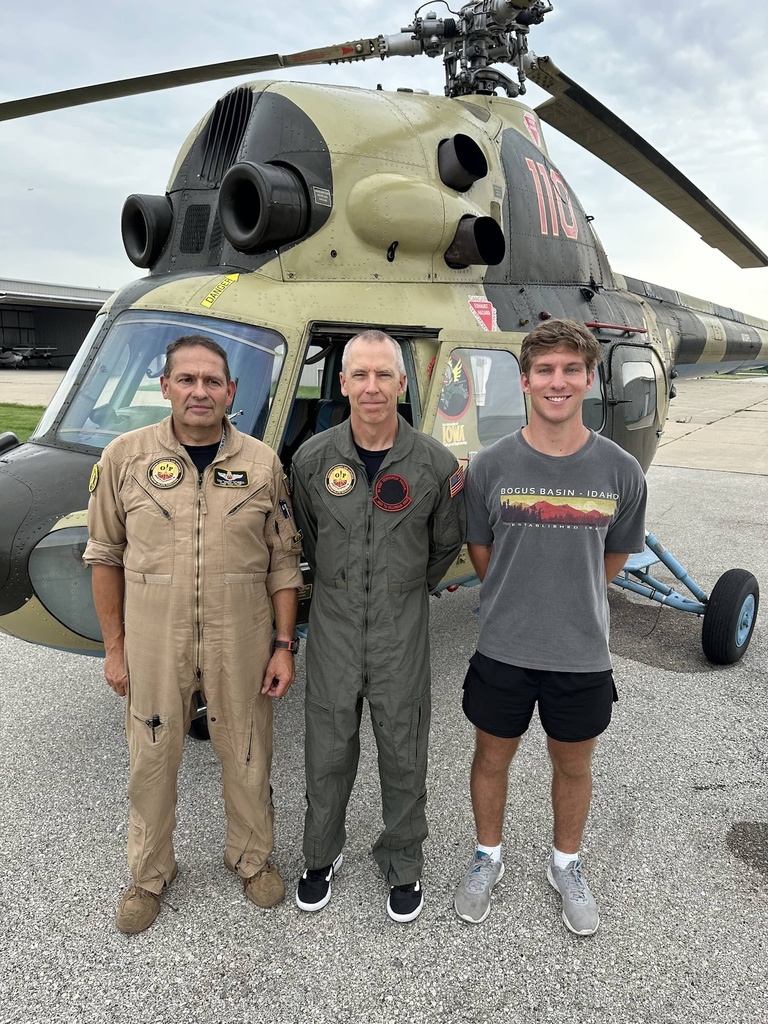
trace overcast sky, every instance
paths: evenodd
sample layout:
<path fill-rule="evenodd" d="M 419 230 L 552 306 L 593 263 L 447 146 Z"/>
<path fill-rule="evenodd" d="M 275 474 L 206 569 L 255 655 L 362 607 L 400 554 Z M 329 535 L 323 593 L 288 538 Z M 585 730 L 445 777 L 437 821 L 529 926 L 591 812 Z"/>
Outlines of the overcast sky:
<path fill-rule="evenodd" d="M 666 156 L 764 250 L 768 252 L 768 23 L 762 3 L 725 4 L 720 0 L 658 0 L 629 4 L 612 0 L 553 0 L 555 10 L 531 34 L 531 50 L 552 56 L 561 69 L 620 116 Z M 201 116 L 235 81 L 229 80 L 0 123 L 0 277 L 114 289 L 141 274 L 124 256 L 119 227 L 122 204 L 129 193 L 163 193 L 180 144 Z M 399 30 L 412 20 L 416 4 L 399 0 L 294 0 L 269 6 L 263 1 L 223 6 L 200 0 L 71 0 L 37 0 L 29 7 L 19 7 L 11 30 L 0 33 L 0 99 L 6 100 L 125 77 L 276 52 L 285 53 Z M 622 177 L 544 125 L 551 156 L 594 222 L 615 270 L 768 318 L 768 269 L 741 270 Z M 362 86 L 412 86 L 442 94 L 442 63 L 422 57 L 373 61 L 353 67 L 314 68 L 284 77 Z M 531 85 L 525 100 L 535 106 L 547 96 Z M 444 4 L 424 5 L 445 17 Z"/>

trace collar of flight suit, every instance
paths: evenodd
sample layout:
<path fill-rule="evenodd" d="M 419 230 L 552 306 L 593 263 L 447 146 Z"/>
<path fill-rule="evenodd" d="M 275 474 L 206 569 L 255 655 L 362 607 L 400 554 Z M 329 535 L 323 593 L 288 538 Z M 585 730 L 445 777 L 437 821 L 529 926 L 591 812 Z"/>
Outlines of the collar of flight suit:
<path fill-rule="evenodd" d="M 172 416 L 168 416 L 156 425 L 157 437 L 161 445 L 189 461 L 190 457 L 183 445 L 179 442 L 173 430 L 172 423 Z M 223 419 L 223 425 L 226 430 L 226 440 L 223 447 L 212 461 L 211 465 L 230 456 L 237 455 L 242 448 L 244 435 L 234 427 L 226 415 Z"/>
<path fill-rule="evenodd" d="M 398 429 L 394 444 L 389 450 L 380 468 L 379 472 L 391 464 L 409 455 L 414 447 L 416 431 L 398 412 Z M 357 464 L 362 465 L 352 434 L 350 419 L 346 419 L 337 429 L 335 440 L 337 449 L 342 457 L 349 460 L 354 460 Z"/>

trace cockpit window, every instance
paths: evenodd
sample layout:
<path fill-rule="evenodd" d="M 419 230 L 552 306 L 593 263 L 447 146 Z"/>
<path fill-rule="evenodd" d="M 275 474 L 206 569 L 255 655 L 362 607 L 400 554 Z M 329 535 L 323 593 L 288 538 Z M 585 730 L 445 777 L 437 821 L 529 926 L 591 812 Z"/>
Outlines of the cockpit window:
<path fill-rule="evenodd" d="M 176 313 L 127 311 L 116 319 L 77 390 L 70 395 L 69 403 L 55 433 L 62 442 L 103 448 L 119 434 L 160 421 L 170 413 L 170 404 L 162 398 L 160 383 L 168 343 L 186 335 L 202 334 L 220 344 L 226 350 L 232 378 L 238 386 L 228 416 L 242 432 L 262 438 L 285 353 L 285 343 L 281 336 L 272 331 L 248 325 Z M 43 424 L 48 429 L 54 420 L 47 413 Z M 61 394 L 60 407 L 68 396 Z"/>

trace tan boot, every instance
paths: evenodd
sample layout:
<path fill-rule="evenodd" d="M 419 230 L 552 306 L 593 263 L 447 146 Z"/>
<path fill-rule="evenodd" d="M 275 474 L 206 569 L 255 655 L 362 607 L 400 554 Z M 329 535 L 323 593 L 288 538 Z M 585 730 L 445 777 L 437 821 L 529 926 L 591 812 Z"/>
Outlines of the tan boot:
<path fill-rule="evenodd" d="M 116 927 L 124 934 L 137 934 L 149 928 L 157 918 L 160 908 L 161 894 L 156 894 L 136 885 L 132 885 L 123 895 L 120 899 L 116 913 Z M 174 871 L 169 883 L 174 880 L 178 872 L 178 868 L 174 866 Z"/>
<path fill-rule="evenodd" d="M 283 880 L 275 867 L 269 861 L 254 875 L 247 878 L 241 877 L 245 896 L 256 905 L 264 909 L 269 909 L 279 904 L 285 897 L 285 888 Z M 236 868 L 225 858 L 225 868 L 237 874 Z"/>

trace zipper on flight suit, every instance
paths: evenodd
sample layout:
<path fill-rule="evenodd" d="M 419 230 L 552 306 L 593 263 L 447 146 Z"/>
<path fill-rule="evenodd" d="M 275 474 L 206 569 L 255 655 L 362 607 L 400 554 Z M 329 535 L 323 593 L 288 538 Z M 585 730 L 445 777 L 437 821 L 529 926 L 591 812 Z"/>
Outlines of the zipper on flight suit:
<path fill-rule="evenodd" d="M 371 563 L 371 537 L 373 518 L 373 487 L 374 481 L 368 481 L 368 496 L 365 533 L 364 556 L 364 612 L 362 637 L 363 647 L 364 665 L 367 665 L 367 644 Z M 363 692 L 367 694 L 368 684 L 367 672 L 364 666 L 363 687 Z"/>
<path fill-rule="evenodd" d="M 195 617 L 195 672 L 198 684 L 202 685 L 201 652 L 202 645 L 200 603 L 201 577 L 201 545 L 202 517 L 207 511 L 204 495 L 202 489 L 205 470 L 198 474 L 197 489 L 197 498 L 195 536 L 195 572 L 194 585 Z"/>
<path fill-rule="evenodd" d="M 232 516 L 238 512 L 253 498 L 259 494 L 267 486 L 268 482 L 265 482 L 262 486 L 258 488 L 253 492 L 232 508 L 227 511 L 226 516 Z"/>
<path fill-rule="evenodd" d="M 156 729 L 160 727 L 163 724 L 158 714 L 155 713 L 151 719 L 143 719 L 134 714 L 132 717 L 137 721 L 147 726 L 152 731 L 152 742 L 156 743 Z"/>
<path fill-rule="evenodd" d="M 405 513 L 391 528 L 393 532 L 398 529 L 401 525 L 429 496 L 430 492 L 426 491 L 418 501 L 412 503 Z"/>
<path fill-rule="evenodd" d="M 166 519 L 170 519 L 172 514 L 163 506 L 159 502 L 140 482 L 134 474 L 130 474 L 132 478 L 137 485 L 156 506 Z"/>

